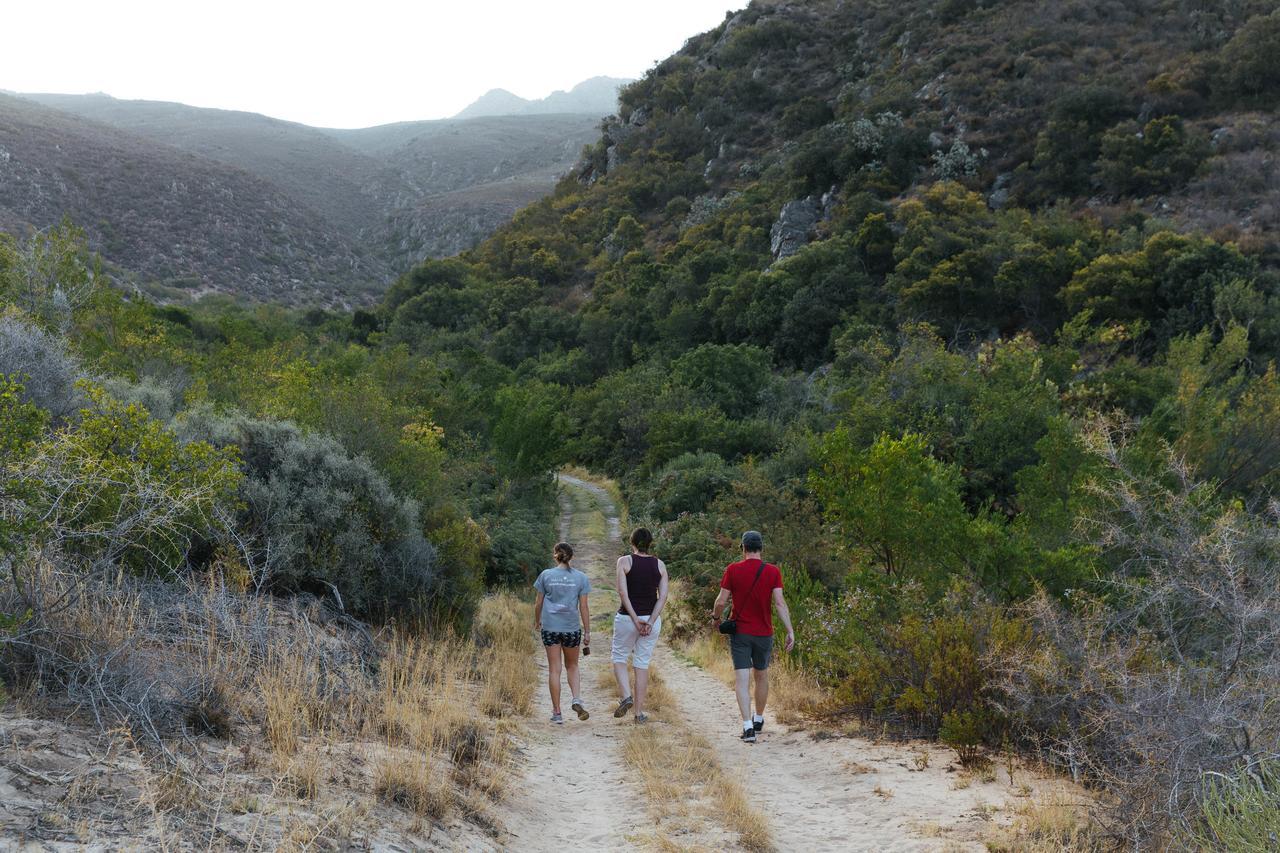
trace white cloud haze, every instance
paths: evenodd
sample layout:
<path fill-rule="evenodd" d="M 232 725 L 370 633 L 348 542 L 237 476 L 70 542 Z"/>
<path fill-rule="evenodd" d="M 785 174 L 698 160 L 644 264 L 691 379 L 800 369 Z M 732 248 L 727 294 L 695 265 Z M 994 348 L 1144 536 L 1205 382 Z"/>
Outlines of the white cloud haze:
<path fill-rule="evenodd" d="M 116 97 L 177 101 L 199 106 L 246 110 L 319 126 L 352 127 L 452 115 L 490 88 L 505 88 L 525 98 L 538 98 L 596 75 L 638 77 L 656 61 L 677 50 L 687 37 L 718 25 L 728 9 L 744 7 L 746 0 L 556 0 L 552 2 L 443 2 L 252 0 L 197 2 L 183 0 L 67 0 L 55 3 L 8 3 L 4 13 L 7 35 L 0 57 L 0 89 L 24 92 L 105 92 Z"/>

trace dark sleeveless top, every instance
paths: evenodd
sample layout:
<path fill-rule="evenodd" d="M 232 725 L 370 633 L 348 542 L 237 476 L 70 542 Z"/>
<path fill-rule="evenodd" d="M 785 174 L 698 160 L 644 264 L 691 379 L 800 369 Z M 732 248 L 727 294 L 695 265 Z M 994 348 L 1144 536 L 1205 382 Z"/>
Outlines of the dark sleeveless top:
<path fill-rule="evenodd" d="M 633 554 L 631 568 L 625 575 L 628 597 L 637 616 L 651 615 L 657 602 L 661 577 L 658 558 L 651 556 Z M 628 615 L 625 607 L 619 606 L 619 614 Z"/>

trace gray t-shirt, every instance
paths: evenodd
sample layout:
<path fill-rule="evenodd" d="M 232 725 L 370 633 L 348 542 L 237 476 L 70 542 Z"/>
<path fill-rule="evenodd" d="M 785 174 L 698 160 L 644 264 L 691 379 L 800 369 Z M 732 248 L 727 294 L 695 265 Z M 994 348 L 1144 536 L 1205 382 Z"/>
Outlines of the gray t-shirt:
<path fill-rule="evenodd" d="M 545 594 L 541 616 L 542 630 L 554 632 L 572 632 L 582 628 L 578 605 L 580 595 L 588 594 L 591 589 L 590 581 L 584 573 L 576 569 L 567 569 L 557 566 L 543 571 L 535 581 L 534 588 Z"/>

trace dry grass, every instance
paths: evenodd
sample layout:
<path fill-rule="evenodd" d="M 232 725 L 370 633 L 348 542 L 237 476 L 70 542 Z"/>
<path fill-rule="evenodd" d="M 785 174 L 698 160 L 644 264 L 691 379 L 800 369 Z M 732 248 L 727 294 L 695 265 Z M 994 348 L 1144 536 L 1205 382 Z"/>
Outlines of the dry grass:
<path fill-rule="evenodd" d="M 1053 792 L 1038 802 L 1028 803 L 1018 809 L 1016 818 L 1011 826 L 994 828 L 988 834 L 985 840 L 987 848 L 995 853 L 1069 853 L 1111 850 L 1113 845 L 1105 843 L 1088 817 L 1088 805 L 1072 798 L 1065 789 Z"/>
<path fill-rule="evenodd" d="M 82 708 L 78 730 L 88 742 L 99 739 L 85 760 L 120 779 L 109 798 L 87 796 L 98 778 L 83 772 L 50 775 L 47 795 L 61 827 L 53 839 L 82 844 L 125 819 L 141 822 L 147 846 L 221 849 L 229 837 L 239 849 L 309 849 L 367 845 L 381 832 L 402 833 L 407 840 L 424 819 L 439 821 L 455 813 L 491 833 L 495 824 L 487 808 L 506 791 L 514 754 L 511 723 L 529 711 L 535 686 L 528 667 L 535 645 L 528 627 L 527 604 L 503 594 L 482 601 L 473 639 L 389 629 L 375 631 L 304 597 L 283 601 L 243 595 L 217 582 L 156 585 L 120 578 L 81 586 L 66 605 L 43 616 L 45 646 L 7 664 L 32 676 L 18 688 L 19 713 L 42 718 Z M 42 578 L 45 592 L 55 596 L 68 591 L 52 573 Z"/>
<path fill-rule="evenodd" d="M 779 722 L 789 725 L 800 723 L 823 710 L 829 704 L 829 696 L 814 678 L 790 662 L 784 654 L 775 653 L 769 672 L 770 676 L 769 708 Z M 732 690 L 734 686 L 734 669 L 723 638 L 718 635 L 704 634 L 689 643 L 682 652 Z"/>
<path fill-rule="evenodd" d="M 409 810 L 420 816 L 442 821 L 453 810 L 454 794 L 449 774 L 441 769 L 440 765 L 425 755 L 391 755 L 378 764 L 374 784 L 374 791 L 379 798 Z"/>
<path fill-rule="evenodd" d="M 658 721 L 634 726 L 623 742 L 623 757 L 638 773 L 656 827 L 655 834 L 647 840 L 658 849 L 685 850 L 669 840 L 673 834 L 694 835 L 708 821 L 737 836 L 739 846 L 750 851 L 772 851 L 774 846 L 768 819 L 749 799 L 744 789 L 721 765 L 710 742 L 689 728 L 677 714 L 666 714 L 675 708 L 675 699 L 655 667 L 651 671 L 646 706 Z M 616 694 L 616 684 L 610 671 L 603 671 L 598 675 L 601 688 Z"/>

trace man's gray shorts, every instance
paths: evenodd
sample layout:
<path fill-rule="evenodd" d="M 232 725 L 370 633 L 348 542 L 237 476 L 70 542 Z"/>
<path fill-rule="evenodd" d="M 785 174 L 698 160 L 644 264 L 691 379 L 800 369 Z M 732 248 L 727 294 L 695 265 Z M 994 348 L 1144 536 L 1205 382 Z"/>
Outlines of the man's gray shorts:
<path fill-rule="evenodd" d="M 730 648 L 734 669 L 739 670 L 751 668 L 758 670 L 767 670 L 770 663 L 774 638 L 770 636 L 755 636 L 738 633 L 730 636 Z"/>

